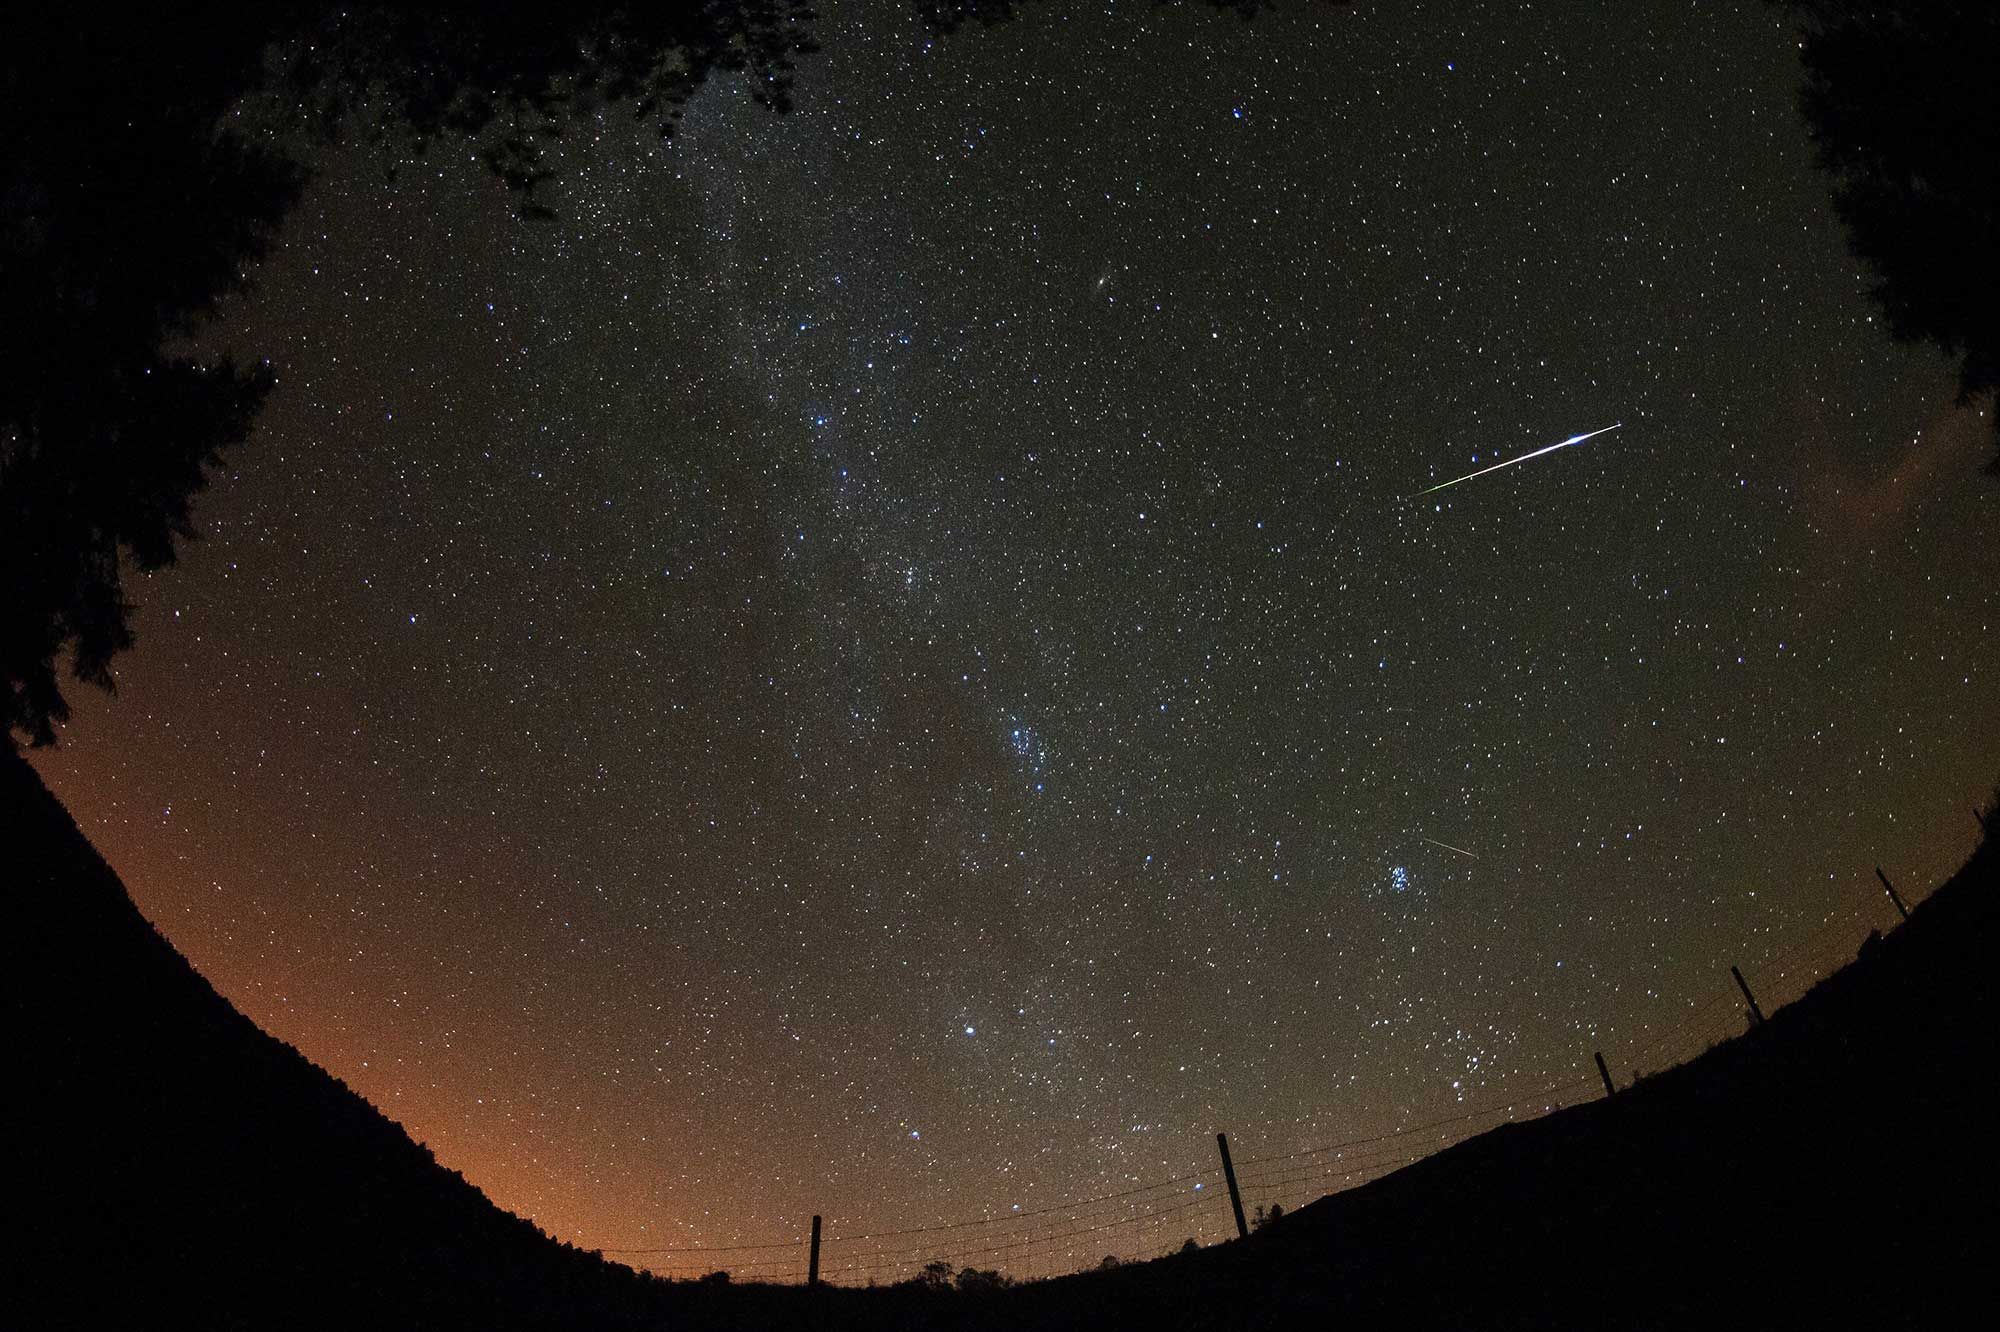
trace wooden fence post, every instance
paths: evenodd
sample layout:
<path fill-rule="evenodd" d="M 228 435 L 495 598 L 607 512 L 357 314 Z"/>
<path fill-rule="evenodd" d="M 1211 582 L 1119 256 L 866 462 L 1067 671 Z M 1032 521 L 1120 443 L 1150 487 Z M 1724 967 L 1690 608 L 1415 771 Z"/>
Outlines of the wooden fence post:
<path fill-rule="evenodd" d="M 1236 1226 L 1240 1239 L 1246 1239 L 1249 1233 L 1225 1133 L 1218 1132 L 1217 1139 Z"/>
<path fill-rule="evenodd" d="M 1766 1019 L 1739 969 L 1732 964 L 1731 972 L 1749 1007 L 1749 1012 L 1755 1025 L 1762 1025 Z"/>
<path fill-rule="evenodd" d="M 1616 1088 L 1601 1051 L 1595 1053 L 1596 1065 L 1601 1077 L 1608 1097 L 1616 1094 Z"/>
<path fill-rule="evenodd" d="M 1879 866 L 1877 866 L 1875 872 L 1904 921 L 1909 919 L 1909 912 L 1893 886 Z"/>
<path fill-rule="evenodd" d="M 819 1277 L 822 1217 L 816 1214 L 812 1219 L 809 1264 L 808 1286 L 815 1286 L 819 1285 Z"/>

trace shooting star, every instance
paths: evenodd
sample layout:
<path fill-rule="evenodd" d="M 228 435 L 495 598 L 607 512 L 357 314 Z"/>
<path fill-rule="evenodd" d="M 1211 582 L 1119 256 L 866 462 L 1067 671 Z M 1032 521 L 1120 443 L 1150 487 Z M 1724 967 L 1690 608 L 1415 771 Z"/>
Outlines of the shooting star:
<path fill-rule="evenodd" d="M 1434 845 L 1454 852 L 1471 859 L 1478 860 L 1477 856 L 1469 851 L 1420 834 L 1420 839 Z"/>
<path fill-rule="evenodd" d="M 1605 433 L 1621 428 L 1622 421 L 1607 427 L 1574 436 L 1558 443 L 1547 446 L 1420 491 L 1409 498 L 1415 499 L 1521 462 L 1529 460 L 1560 449 L 1578 444 Z"/>

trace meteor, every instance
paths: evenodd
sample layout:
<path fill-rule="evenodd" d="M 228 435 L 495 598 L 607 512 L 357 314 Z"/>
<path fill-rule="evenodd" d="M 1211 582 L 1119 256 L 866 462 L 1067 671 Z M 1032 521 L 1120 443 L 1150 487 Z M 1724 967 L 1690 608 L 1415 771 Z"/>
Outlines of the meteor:
<path fill-rule="evenodd" d="M 1457 853 L 1468 858 L 1477 860 L 1479 858 L 1474 853 L 1420 834 L 1420 839 L 1432 844 Z"/>
<path fill-rule="evenodd" d="M 1621 423 L 1573 436 L 1565 440 L 1490 466 L 1418 492 L 1409 498 L 1415 499 L 1536 457 L 1583 442 L 1602 434 L 1621 428 Z"/>

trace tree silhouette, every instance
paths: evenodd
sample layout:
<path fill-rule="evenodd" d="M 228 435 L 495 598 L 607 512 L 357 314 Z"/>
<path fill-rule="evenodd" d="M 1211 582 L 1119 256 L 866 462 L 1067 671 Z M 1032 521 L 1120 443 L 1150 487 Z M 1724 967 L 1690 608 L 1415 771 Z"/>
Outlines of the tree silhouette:
<path fill-rule="evenodd" d="M 1876 277 L 1873 293 L 1896 339 L 1932 342 L 1957 360 L 1961 401 L 2000 388 L 2000 109 L 1993 92 L 1995 55 L 2000 51 L 2000 7 L 1987 0 L 1909 0 L 1864 4 L 1849 0 L 1782 0 L 1802 21 L 1801 57 L 1806 75 L 1800 101 L 1823 167 L 1834 179 L 1834 201 L 1854 251 Z M 1996 442 L 2000 442 L 2000 412 L 1995 413 Z M 2000 475 L 2000 456 L 1988 469 Z"/>
<path fill-rule="evenodd" d="M 368 141 L 421 150 L 445 134 L 470 139 L 491 171 L 525 194 L 528 212 L 543 213 L 532 195 L 549 174 L 540 150 L 546 141 L 606 110 L 622 110 L 670 135 L 687 100 L 716 72 L 744 75 L 756 102 L 780 111 L 790 109 L 796 56 L 818 50 L 811 35 L 814 13 L 807 0 L 724 0 L 697 5 L 582 4 L 546 6 L 476 4 L 329 10 L 312 23 L 278 34 L 281 71 L 272 83 L 282 105 L 295 106 L 323 136 L 351 128 Z"/>
<path fill-rule="evenodd" d="M 805 0 L 726 0 L 703 5 L 432 6 L 428 7 L 205 6 L 78 11 L 14 5 L 0 21 L 0 78 L 19 113 L 0 157 L 0 353 L 8 369 L 0 393 L 0 735 L 46 746 L 69 713 L 56 665 L 67 654 L 76 679 L 111 688 L 111 659 L 133 642 L 123 568 L 159 569 L 194 535 L 189 503 L 225 450 L 246 437 L 272 380 L 266 367 L 197 362 L 180 346 L 224 296 L 241 289 L 307 176 L 303 151 L 345 129 L 408 153 L 446 134 L 466 139 L 535 212 L 541 145 L 573 119 L 620 107 L 670 133 L 687 98 L 718 70 L 742 73 L 758 100 L 781 111 L 787 105 L 795 56 L 813 50 Z"/>
<path fill-rule="evenodd" d="M 162 568 L 195 533 L 189 504 L 225 451 L 247 436 L 272 381 L 267 367 L 198 362 L 179 348 L 226 295 L 241 290 L 307 177 L 312 147 L 344 132 L 389 149 L 384 164 L 447 136 L 470 144 L 531 215 L 547 215 L 535 188 L 549 176 L 541 147 L 571 124 L 617 110 L 671 133 L 688 98 L 717 72 L 740 74 L 764 106 L 788 108 L 797 57 L 815 51 L 810 0 L 711 0 L 698 4 L 340 6 L 319 4 L 61 9 L 13 5 L 0 20 L 0 79 L 22 114 L 0 155 L 0 346 L 9 374 L 0 385 L 0 736 L 46 746 L 70 712 L 56 667 L 67 654 L 76 679 L 112 688 L 111 660 L 133 642 L 122 571 Z M 1012 18 L 1020 0 L 908 0 L 935 33 Z M 1254 18 L 1268 0 L 1200 0 L 1205 6 Z"/>
<path fill-rule="evenodd" d="M 997 1270 L 983 1269 L 967 1266 L 959 1271 L 955 1280 L 955 1288 L 959 1293 L 976 1295 L 989 1294 L 1005 1289 L 1013 1284 L 1011 1279 Z"/>

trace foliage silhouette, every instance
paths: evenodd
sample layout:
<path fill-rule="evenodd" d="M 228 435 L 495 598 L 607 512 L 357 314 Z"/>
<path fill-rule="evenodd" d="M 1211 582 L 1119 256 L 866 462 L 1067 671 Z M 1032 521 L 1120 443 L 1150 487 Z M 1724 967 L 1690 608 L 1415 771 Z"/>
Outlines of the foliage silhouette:
<path fill-rule="evenodd" d="M 1014 1284 L 1012 1278 L 996 1270 L 983 1269 L 967 1266 L 959 1271 L 955 1279 L 955 1288 L 960 1294 L 985 1295 L 1003 1290 Z"/>
<path fill-rule="evenodd" d="M 1873 294 L 1898 340 L 1931 342 L 1956 359 L 1961 402 L 2000 389 L 2000 112 L 1993 90 L 1995 56 L 2000 50 L 2000 7 L 1987 0 L 1908 0 L 1863 4 L 1850 0 L 1780 0 L 1802 20 L 1801 56 L 1805 77 L 1800 104 L 1823 168 L 1834 178 L 1834 204 L 1847 229 L 1850 246 L 1876 277 Z M 1993 411 L 1995 441 L 2000 444 L 2000 410 Z M 2000 476 L 2000 455 L 1988 468 Z"/>
<path fill-rule="evenodd" d="M 0 557 L 0 735 L 47 746 L 70 711 L 56 672 L 65 653 L 78 680 L 111 688 L 110 661 L 133 642 L 122 568 L 160 569 L 194 533 L 189 505 L 226 449 L 245 438 L 272 382 L 268 367 L 197 363 L 181 346 L 223 297 L 242 289 L 304 181 L 310 148 L 347 128 L 404 156 L 444 134 L 464 138 L 536 213 L 535 186 L 547 176 L 539 146 L 570 121 L 620 107 L 670 133 L 689 95 L 717 71 L 742 73 L 758 101 L 782 111 L 788 103 L 795 57 L 813 49 L 805 0 L 747 0 L 699 5 L 431 6 L 114 7 L 80 11 L 14 5 L 0 23 L 0 79 L 21 115 L 0 156 L 0 257 L 6 276 L 0 319 Z"/>
<path fill-rule="evenodd" d="M 70 648 L 77 678 L 110 687 L 109 661 L 132 641 L 120 574 L 121 556 L 146 570 L 172 562 L 176 542 L 191 535 L 188 503 L 223 448 L 242 439 L 270 382 L 261 367 L 199 366 L 165 346 L 243 283 L 244 266 L 258 256 L 297 190 L 299 172 L 276 154 L 213 128 L 225 108 L 244 91 L 261 42 L 236 28 L 200 42 L 174 33 L 171 23 L 58 22 L 37 7 L 16 7 L 0 39 L 0 77 L 25 114 L 0 157 L 0 257 L 6 272 L 0 353 L 9 371 L 0 385 L 0 696 L 7 730 L 44 745 L 69 712 L 52 670 L 57 654 Z"/>
<path fill-rule="evenodd" d="M 548 216 L 536 188 L 550 176 L 542 148 L 570 125 L 618 111 L 672 132 L 688 99 L 716 73 L 740 74 L 758 102 L 780 112 L 789 107 L 797 58 L 816 51 L 810 0 L 710 0 L 702 4 L 339 6 L 322 3 L 69 11 L 14 5 L 0 21 L 0 80 L 26 116 L 0 156 L 0 257 L 7 275 L 0 325 L 9 376 L 0 391 L 0 717 L 5 744 L 51 745 L 70 711 L 57 671 L 66 654 L 76 680 L 112 689 L 111 659 L 133 643 L 123 569 L 158 570 L 195 534 L 189 506 L 226 450 L 244 440 L 273 381 L 268 365 L 199 364 L 179 348 L 223 297 L 242 289 L 304 181 L 313 148 L 344 132 L 382 148 L 391 168 L 444 136 L 468 143 L 532 216 Z M 1012 18 L 1017 0 L 908 0 L 936 33 Z M 1268 0 L 1200 0 L 1208 7 L 1254 17 Z"/>
<path fill-rule="evenodd" d="M 534 198 L 535 187 L 550 177 L 541 148 L 572 124 L 589 124 L 600 112 L 619 110 L 671 134 L 688 99 L 716 72 L 745 75 L 754 101 L 778 111 L 789 110 L 797 57 L 818 50 L 811 35 L 815 14 L 807 0 L 729 0 L 701 5 L 499 5 L 463 3 L 440 6 L 330 9 L 308 27 L 284 33 L 277 49 L 278 76 L 272 80 L 279 104 L 297 106 L 321 139 L 351 128 L 366 141 L 418 154 L 441 135 L 469 139 L 493 174 L 524 194 L 528 212 L 549 216 Z"/>

